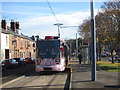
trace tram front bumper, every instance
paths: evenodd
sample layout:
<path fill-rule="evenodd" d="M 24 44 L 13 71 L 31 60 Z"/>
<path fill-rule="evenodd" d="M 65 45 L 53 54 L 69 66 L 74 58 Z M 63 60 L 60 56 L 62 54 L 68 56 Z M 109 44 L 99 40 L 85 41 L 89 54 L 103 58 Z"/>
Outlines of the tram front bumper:
<path fill-rule="evenodd" d="M 61 65 L 48 66 L 44 66 L 38 65 L 40 66 L 36 66 L 36 72 L 45 71 L 64 71 L 65 70 L 65 66 Z"/>

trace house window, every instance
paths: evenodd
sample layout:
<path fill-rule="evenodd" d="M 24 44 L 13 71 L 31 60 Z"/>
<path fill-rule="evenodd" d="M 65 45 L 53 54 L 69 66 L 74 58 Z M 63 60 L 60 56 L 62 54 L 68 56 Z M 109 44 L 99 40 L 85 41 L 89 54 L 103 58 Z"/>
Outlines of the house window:
<path fill-rule="evenodd" d="M 33 47 L 35 47 L 35 43 L 33 43 Z"/>
<path fill-rule="evenodd" d="M 6 35 L 6 46 L 8 46 L 8 37 Z"/>

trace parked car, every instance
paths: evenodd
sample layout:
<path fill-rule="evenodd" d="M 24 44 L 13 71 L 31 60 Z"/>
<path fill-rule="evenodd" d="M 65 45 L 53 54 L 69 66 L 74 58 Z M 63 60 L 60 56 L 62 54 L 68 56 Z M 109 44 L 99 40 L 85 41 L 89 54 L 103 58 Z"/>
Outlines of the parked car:
<path fill-rule="evenodd" d="M 113 58 L 114 60 L 118 60 L 119 62 L 120 58 L 118 55 L 117 56 L 116 54 Z"/>
<path fill-rule="evenodd" d="M 110 57 L 111 55 L 111 53 L 110 52 L 106 52 L 107 56 Z"/>
<path fill-rule="evenodd" d="M 6 67 L 3 60 L 0 60 L 0 68 L 3 68 L 0 70 L 6 70 Z"/>
<path fill-rule="evenodd" d="M 13 68 L 18 66 L 18 62 L 14 59 L 7 59 L 3 61 L 3 64 L 5 64 L 5 67 L 8 68 Z"/>
<path fill-rule="evenodd" d="M 25 62 L 30 64 L 34 64 L 35 62 L 35 58 L 31 57 L 27 57 L 29 58 L 25 58 Z"/>
<path fill-rule="evenodd" d="M 26 64 L 25 60 L 21 57 L 19 58 L 14 58 L 18 63 L 19 66 L 25 66 Z"/>
<path fill-rule="evenodd" d="M 116 56 L 113 56 L 113 60 L 116 61 L 118 61 L 120 64 L 120 57 L 118 55 L 114 55 Z M 112 58 L 110 56 L 109 61 L 112 61 Z"/>
<path fill-rule="evenodd" d="M 102 58 L 103 57 L 106 57 L 108 55 L 105 53 L 101 53 Z"/>

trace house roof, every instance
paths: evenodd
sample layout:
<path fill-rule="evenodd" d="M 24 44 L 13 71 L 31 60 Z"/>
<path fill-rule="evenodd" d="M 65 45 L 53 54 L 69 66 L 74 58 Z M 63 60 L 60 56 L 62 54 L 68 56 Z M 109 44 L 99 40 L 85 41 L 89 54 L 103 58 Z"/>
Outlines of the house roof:
<path fill-rule="evenodd" d="M 30 38 L 30 37 L 23 35 L 18 34 L 14 32 L 10 29 L 6 30 L 2 29 L 2 33 L 9 34 L 11 34 L 22 38 L 27 39 L 33 42 L 35 41 Z"/>

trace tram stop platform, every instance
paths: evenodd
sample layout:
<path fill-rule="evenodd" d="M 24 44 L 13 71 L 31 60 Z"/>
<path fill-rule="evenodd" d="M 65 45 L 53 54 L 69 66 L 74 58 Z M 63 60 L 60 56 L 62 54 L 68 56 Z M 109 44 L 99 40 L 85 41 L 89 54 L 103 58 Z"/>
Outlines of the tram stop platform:
<path fill-rule="evenodd" d="M 96 76 L 96 81 L 92 81 L 91 78 L 91 64 L 87 63 L 85 63 L 79 64 L 78 60 L 74 60 L 70 61 L 70 64 L 69 64 L 72 70 L 71 71 L 71 75 L 70 86 L 70 90 L 74 90 L 85 89 L 103 89 L 107 90 L 105 89 L 112 90 L 110 89 L 115 90 L 119 90 L 120 88 L 120 81 L 118 86 L 118 80 L 119 82 L 120 78 L 118 78 L 118 72 L 106 72 L 97 67 Z"/>

